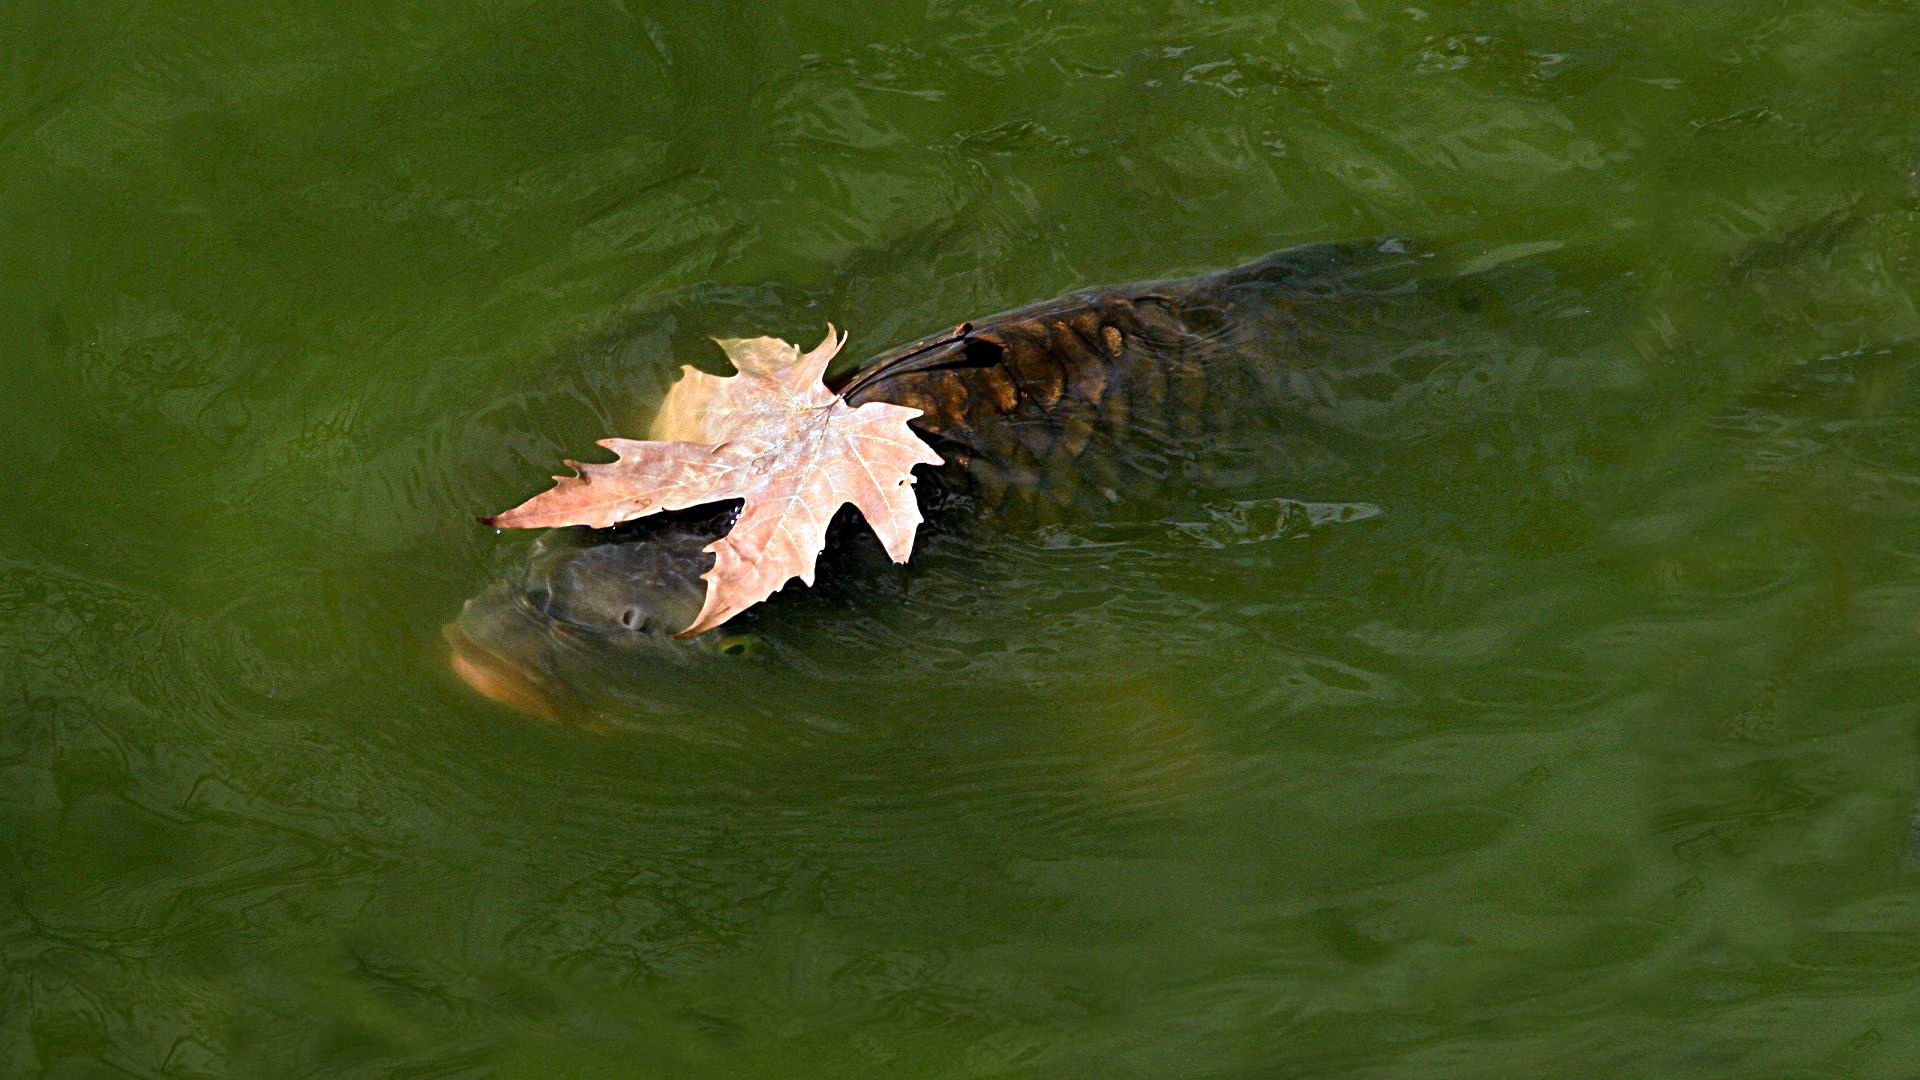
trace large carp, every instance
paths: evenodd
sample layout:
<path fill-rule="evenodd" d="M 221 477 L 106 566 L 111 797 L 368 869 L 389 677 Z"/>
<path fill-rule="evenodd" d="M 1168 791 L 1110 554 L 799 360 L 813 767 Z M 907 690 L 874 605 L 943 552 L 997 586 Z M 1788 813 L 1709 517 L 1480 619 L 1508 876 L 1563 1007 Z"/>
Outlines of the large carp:
<path fill-rule="evenodd" d="M 1245 433 L 1274 424 L 1311 424 L 1328 397 L 1318 369 L 1327 345 L 1377 332 L 1399 296 L 1415 288 L 1414 258 L 1396 241 L 1296 247 L 1235 268 L 1191 278 L 1086 290 L 969 323 L 893 349 L 828 380 L 853 405 L 880 400 L 923 410 L 911 424 L 938 450 L 945 464 L 923 471 L 916 488 L 932 529 L 1074 520 L 1144 503 L 1203 476 L 1274 469 L 1273 461 L 1246 450 Z M 482 693 L 528 712 L 552 715 L 558 669 L 581 648 L 637 651 L 680 663 L 742 648 L 730 626 L 686 642 L 672 639 L 699 611 L 712 556 L 702 550 L 731 526 L 738 504 L 719 503 L 597 530 L 555 529 L 540 538 L 523 570 L 470 602 L 447 631 L 457 673 Z M 844 512 L 830 535 L 828 553 L 858 545 L 866 526 Z"/>

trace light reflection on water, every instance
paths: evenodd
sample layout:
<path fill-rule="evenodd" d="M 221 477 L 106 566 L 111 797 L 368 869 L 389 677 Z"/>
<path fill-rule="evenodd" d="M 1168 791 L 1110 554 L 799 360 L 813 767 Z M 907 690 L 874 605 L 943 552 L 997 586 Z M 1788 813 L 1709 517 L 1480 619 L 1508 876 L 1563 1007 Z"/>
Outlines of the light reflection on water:
<path fill-rule="evenodd" d="M 0 879 L 0 1071 L 10 1075 L 1060 1075 L 1894 1074 L 1915 1057 L 1914 922 L 1916 423 L 1911 171 L 1920 115 L 1886 85 L 1917 45 L 1913 17 L 1895 8 L 1698 9 L 1624 25 L 1615 6 L 1310 5 L 1030 11 L 947 5 L 838 15 L 777 3 L 727 15 L 629 6 L 282 18 L 153 7 L 101 22 L 22 13 L 0 103 L 0 324 L 6 325 L 0 499 Z M 440 625 L 526 549 L 471 525 L 605 433 L 630 431 L 706 335 L 854 327 L 853 355 L 1071 287 L 1221 267 L 1294 242 L 1404 234 L 1490 286 L 1439 309 L 1364 309 L 1324 340 L 1320 369 L 1256 467 L 1224 471 L 1138 519 L 943 533 L 900 575 L 827 582 L 762 617 L 754 656 L 660 678 L 628 664 L 589 674 L 594 729 L 532 722 L 473 699 L 448 673 Z"/>

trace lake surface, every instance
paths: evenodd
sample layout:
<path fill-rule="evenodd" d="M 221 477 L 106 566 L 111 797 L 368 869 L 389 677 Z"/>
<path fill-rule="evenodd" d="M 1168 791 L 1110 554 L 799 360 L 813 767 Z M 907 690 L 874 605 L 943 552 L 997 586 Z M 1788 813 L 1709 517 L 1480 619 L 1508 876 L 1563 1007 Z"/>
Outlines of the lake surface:
<path fill-rule="evenodd" d="M 577 4 L 8 3 L 0 19 L 0 1075 L 27 1077 L 1911 1077 L 1920 1059 L 1920 196 L 1920 15 L 1908 3 L 1325 2 Z M 769 648 L 669 677 L 613 671 L 589 724 L 542 724 L 481 700 L 449 674 L 441 625 L 525 555 L 530 538 L 477 527 L 607 434 L 636 434 L 680 363 L 717 364 L 707 337 L 852 329 L 849 357 L 1079 286 L 1198 272 L 1303 242 L 1404 236 L 1475 289 L 1443 318 L 1384 319 L 1327 364 L 1338 393 L 1269 457 L 1130 525 L 1071 521 L 924 537 L 909 573 L 781 597 L 758 620 Z"/>

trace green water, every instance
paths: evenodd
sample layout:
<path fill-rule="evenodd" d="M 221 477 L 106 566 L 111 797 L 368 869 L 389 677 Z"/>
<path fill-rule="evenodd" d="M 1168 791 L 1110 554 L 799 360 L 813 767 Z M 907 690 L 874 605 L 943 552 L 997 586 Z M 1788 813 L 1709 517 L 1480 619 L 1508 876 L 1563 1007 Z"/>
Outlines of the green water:
<path fill-rule="evenodd" d="M 1904 3 L 1385 2 L 1050 4 L 189 4 L 0 2 L 0 1075 L 27 1077 L 1900 1077 L 1920 1063 L 1920 873 L 1910 832 L 1920 781 L 1920 209 L 1920 14 Z M 527 550 L 471 522 L 538 489 L 559 459 L 638 422 L 708 334 L 853 332 L 852 355 L 1081 285 L 1203 271 L 1297 243 L 1400 234 L 1492 283 L 1435 331 L 1382 323 L 1368 378 L 1325 405 L 1325 433 L 1141 526 L 926 538 L 912 575 L 769 615 L 772 655 L 609 693 L 598 730 L 538 724 L 479 700 L 448 676 L 440 625 Z M 1380 511 L 1308 531 L 1264 528 L 1261 508 L 1290 498 Z"/>

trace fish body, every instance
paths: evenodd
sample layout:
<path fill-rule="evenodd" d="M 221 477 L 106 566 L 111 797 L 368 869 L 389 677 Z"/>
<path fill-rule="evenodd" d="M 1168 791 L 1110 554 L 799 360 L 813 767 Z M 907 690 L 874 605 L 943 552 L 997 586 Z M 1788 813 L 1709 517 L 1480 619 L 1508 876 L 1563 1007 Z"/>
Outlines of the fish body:
<path fill-rule="evenodd" d="M 1326 332 L 1332 307 L 1404 288 L 1388 271 L 1411 261 L 1396 242 L 1329 244 L 1282 251 L 1240 267 L 1192 278 L 1088 289 L 969 323 L 878 355 L 829 382 L 853 405 L 882 400 L 923 410 L 912 423 L 947 462 L 931 474 L 938 490 L 968 492 L 976 509 L 1003 516 L 1022 509 L 1047 517 L 1072 516 L 1076 508 L 1149 496 L 1177 478 L 1180 467 L 1207 458 L 1208 442 L 1273 418 L 1276 405 L 1304 405 L 1324 395 L 1314 385 L 1312 338 Z"/>
<path fill-rule="evenodd" d="M 960 519 L 1008 526 L 1074 517 L 1153 497 L 1194 471 L 1259 465 L 1234 458 L 1234 433 L 1280 417 L 1306 415 L 1323 393 L 1315 388 L 1314 340 L 1338 329 L 1342 307 L 1393 294 L 1402 278 L 1388 271 L 1410 260 L 1395 243 L 1317 245 L 1280 252 L 1240 267 L 1191 278 L 1085 290 L 971 322 L 882 353 L 828 380 L 854 406 L 878 400 L 921 410 L 911 424 L 943 457 L 915 486 L 936 527 Z M 596 529 L 552 530 L 539 540 L 523 570 L 474 599 L 447 629 L 457 673 L 483 693 L 528 712 L 551 714 L 553 689 L 569 655 L 598 650 L 641 652 L 682 665 L 739 647 L 727 626 L 688 642 L 671 639 L 698 612 L 712 555 L 703 549 L 730 528 L 738 506 L 717 504 Z M 858 527 L 844 513 L 830 536 L 830 550 Z"/>

